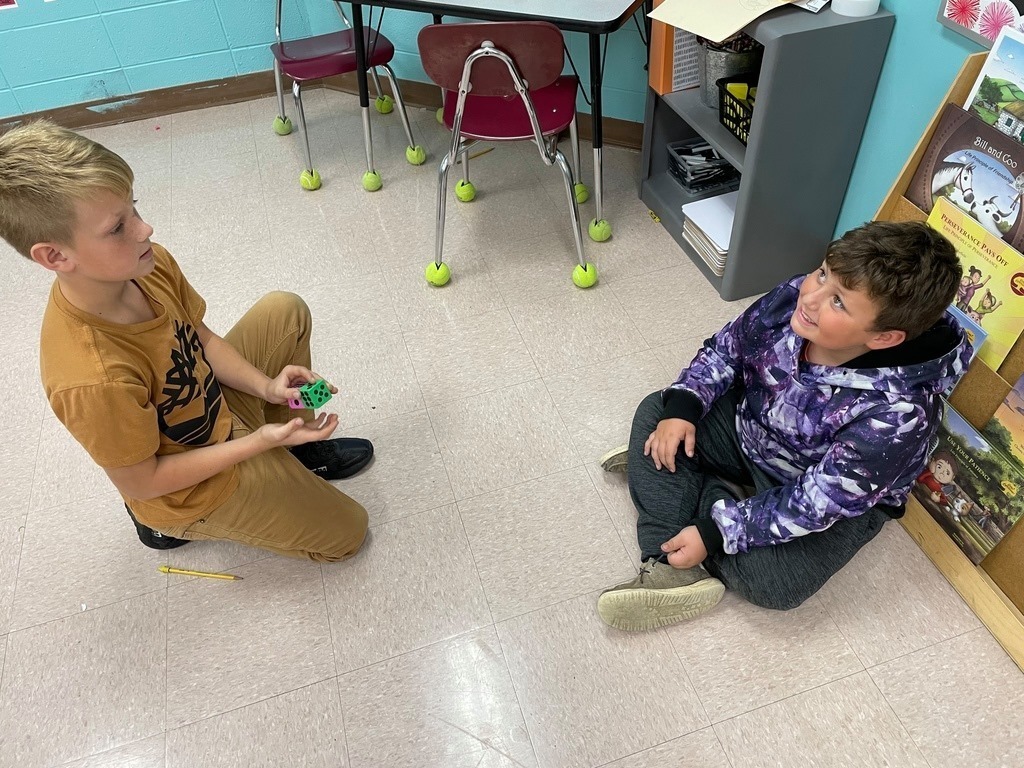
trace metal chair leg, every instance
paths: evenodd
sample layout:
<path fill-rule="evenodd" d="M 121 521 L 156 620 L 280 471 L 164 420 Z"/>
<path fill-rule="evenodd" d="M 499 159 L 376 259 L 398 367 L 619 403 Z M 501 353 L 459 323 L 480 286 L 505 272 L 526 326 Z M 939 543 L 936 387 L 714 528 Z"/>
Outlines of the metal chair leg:
<path fill-rule="evenodd" d="M 556 149 L 554 159 L 555 163 L 562 173 L 569 205 L 575 246 L 578 259 L 578 266 L 574 268 L 572 277 L 573 281 L 578 287 L 585 288 L 590 287 L 597 282 L 597 273 L 595 265 L 586 262 L 583 250 L 583 244 L 580 217 L 574 187 L 573 175 L 564 155 L 561 151 Z"/>
<path fill-rule="evenodd" d="M 435 241 L 435 259 L 426 268 L 426 278 L 429 283 L 439 287 L 444 285 L 450 280 L 450 270 L 447 265 L 443 263 L 443 252 L 448 173 L 454 156 L 449 151 L 442 159 L 439 165 L 438 176 Z"/>
<path fill-rule="evenodd" d="M 469 144 L 462 144 L 460 152 L 458 156 L 458 161 L 462 166 L 461 176 L 455 187 L 455 193 L 457 198 L 462 202 L 470 202 L 475 199 L 476 193 L 475 186 L 471 183 L 470 168 Z"/>
<path fill-rule="evenodd" d="M 371 67 L 368 71 L 372 79 L 377 96 L 377 99 L 381 99 L 384 95 L 379 78 L 378 74 L 375 67 Z"/>
<path fill-rule="evenodd" d="M 570 124 L 570 135 L 574 174 L 575 178 L 574 193 L 576 200 L 579 204 L 585 203 L 590 198 L 589 190 L 586 185 L 582 180 L 582 172 L 577 121 L 575 116 Z"/>
<path fill-rule="evenodd" d="M 297 113 L 306 161 L 306 168 L 300 177 L 300 185 L 307 190 L 312 191 L 320 188 L 322 182 L 319 174 L 313 167 L 309 142 L 307 126 L 305 119 L 303 105 L 301 99 L 301 85 L 299 81 L 293 81 L 292 91 Z"/>
<path fill-rule="evenodd" d="M 373 103 L 377 112 L 383 115 L 389 114 L 393 111 L 395 102 L 394 99 L 383 91 L 376 67 L 372 67 L 367 70 L 373 83 L 376 93 L 376 97 Z"/>
<path fill-rule="evenodd" d="M 406 158 L 411 165 L 422 165 L 426 159 L 426 154 L 422 147 L 416 144 L 407 112 L 397 79 L 392 69 L 388 64 L 381 65 L 394 94 L 400 117 L 408 142 L 406 153 Z"/>
<path fill-rule="evenodd" d="M 369 107 L 361 107 L 363 124 L 364 140 L 364 146 L 366 159 L 367 169 L 363 176 L 362 185 L 366 191 L 376 191 L 382 187 L 382 181 L 379 173 L 375 170 L 373 158 L 372 135 L 371 129 Z"/>
<path fill-rule="evenodd" d="M 278 114 L 275 118 L 273 125 L 273 129 L 277 134 L 282 136 L 290 134 L 292 130 L 292 125 L 290 120 L 286 115 L 282 82 L 282 75 L 279 62 L 275 58 L 274 65 L 275 84 L 278 108 Z"/>

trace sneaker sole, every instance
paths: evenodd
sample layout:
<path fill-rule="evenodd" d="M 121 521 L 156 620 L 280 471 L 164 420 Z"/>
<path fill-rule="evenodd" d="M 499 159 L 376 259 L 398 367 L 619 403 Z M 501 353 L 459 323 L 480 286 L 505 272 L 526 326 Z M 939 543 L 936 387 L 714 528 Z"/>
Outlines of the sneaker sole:
<path fill-rule="evenodd" d="M 710 577 L 686 586 L 663 590 L 643 589 L 623 589 L 603 593 L 598 600 L 598 612 L 605 623 L 620 630 L 633 631 L 649 630 L 669 625 L 701 615 L 716 606 L 722 599 L 725 589 L 724 584 L 716 578 Z"/>
<path fill-rule="evenodd" d="M 605 471 L 612 472 L 624 472 L 627 470 L 628 450 L 628 445 L 623 445 L 605 454 L 600 458 L 599 463 Z"/>

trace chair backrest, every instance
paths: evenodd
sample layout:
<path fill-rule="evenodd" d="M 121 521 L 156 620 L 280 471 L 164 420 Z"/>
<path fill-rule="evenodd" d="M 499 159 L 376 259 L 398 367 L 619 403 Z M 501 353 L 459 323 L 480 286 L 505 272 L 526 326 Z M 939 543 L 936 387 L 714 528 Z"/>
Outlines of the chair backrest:
<path fill-rule="evenodd" d="M 275 17 L 275 35 L 277 43 L 280 44 L 284 41 L 282 40 L 283 6 L 284 0 L 276 0 Z M 333 0 L 336 9 L 346 29 L 351 28 L 351 25 L 345 13 L 340 0 Z"/>
<path fill-rule="evenodd" d="M 418 43 L 422 64 L 428 76 L 445 91 L 458 91 L 467 58 L 487 40 L 513 60 L 521 76 L 527 81 L 529 90 L 535 90 L 551 84 L 560 76 L 564 65 L 563 37 L 561 31 L 551 23 L 539 21 L 518 22 L 458 23 L 428 25 L 419 32 Z M 510 96 L 516 93 L 511 76 L 505 64 L 493 58 L 486 57 L 475 61 L 472 72 L 472 94 L 480 96 Z"/>

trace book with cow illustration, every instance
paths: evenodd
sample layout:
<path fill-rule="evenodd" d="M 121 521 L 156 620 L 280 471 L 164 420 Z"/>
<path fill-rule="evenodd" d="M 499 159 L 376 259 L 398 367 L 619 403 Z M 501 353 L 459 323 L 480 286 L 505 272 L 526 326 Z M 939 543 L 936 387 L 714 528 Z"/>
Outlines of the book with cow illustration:
<path fill-rule="evenodd" d="M 1024 244 L 1024 212 L 1022 208 L 1024 189 L 1024 144 L 954 104 L 947 105 L 904 196 L 927 213 L 932 211 L 936 200 L 944 198 L 980 223 L 987 230 L 1020 249 Z"/>
<path fill-rule="evenodd" d="M 994 370 L 998 369 L 1024 328 L 1024 257 L 995 234 L 987 230 L 975 218 L 940 196 L 927 222 L 954 244 L 964 272 L 953 304 L 982 327 L 988 335 L 976 355 Z"/>
<path fill-rule="evenodd" d="M 917 479 L 913 491 L 915 497 L 975 564 L 979 563 L 1024 515 L 1024 475 L 1018 462 L 1011 459 L 990 442 L 948 404 L 927 467 Z"/>

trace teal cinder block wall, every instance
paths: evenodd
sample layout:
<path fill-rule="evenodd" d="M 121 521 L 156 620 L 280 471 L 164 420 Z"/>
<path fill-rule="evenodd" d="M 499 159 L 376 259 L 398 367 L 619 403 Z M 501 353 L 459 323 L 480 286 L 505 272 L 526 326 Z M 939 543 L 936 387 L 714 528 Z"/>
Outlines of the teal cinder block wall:
<path fill-rule="evenodd" d="M 274 0 L 20 0 L 17 8 L 0 10 L 0 118 L 84 102 L 266 70 L 273 66 L 267 46 L 273 39 Z M 935 19 L 939 0 L 883 0 L 882 5 L 897 14 L 897 21 L 877 93 L 837 228 L 837 234 L 870 218 L 913 147 L 966 56 L 981 47 L 939 25 Z M 607 116 L 642 121 L 646 90 L 645 50 L 635 26 L 631 23 L 608 39 L 603 111 Z M 427 81 L 416 52 L 416 35 L 430 17 L 409 12 L 387 11 L 381 28 L 396 44 L 395 70 L 402 79 Z M 337 29 L 338 19 L 330 0 L 285 0 L 285 35 L 298 36 Z M 585 36 L 569 34 L 567 47 L 585 84 L 589 85 L 588 47 Z M 799 136 L 794 136 L 794 151 L 799 151 Z M 580 110 L 590 111 L 581 96 Z M 372 10 L 375 24 L 380 11 Z M 842 83 L 824 85 L 841 89 Z"/>

